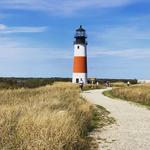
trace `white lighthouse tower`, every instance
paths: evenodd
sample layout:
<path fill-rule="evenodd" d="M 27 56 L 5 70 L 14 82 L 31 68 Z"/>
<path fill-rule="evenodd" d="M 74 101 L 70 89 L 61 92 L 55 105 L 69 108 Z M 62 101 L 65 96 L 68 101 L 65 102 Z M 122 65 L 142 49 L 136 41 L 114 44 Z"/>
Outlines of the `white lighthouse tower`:
<path fill-rule="evenodd" d="M 73 75 L 72 82 L 75 83 L 81 83 L 79 82 L 87 83 L 87 44 L 86 37 L 87 39 L 86 32 L 82 27 L 81 25 L 80 28 L 76 30 L 74 46 L 74 54 L 73 71 Z"/>

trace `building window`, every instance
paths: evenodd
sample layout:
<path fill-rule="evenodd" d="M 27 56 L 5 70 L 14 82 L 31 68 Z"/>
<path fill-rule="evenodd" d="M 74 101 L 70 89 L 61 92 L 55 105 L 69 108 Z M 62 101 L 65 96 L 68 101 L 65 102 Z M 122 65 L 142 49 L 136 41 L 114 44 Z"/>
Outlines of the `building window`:
<path fill-rule="evenodd" d="M 77 49 L 81 48 L 79 47 L 81 46 L 77 46 Z"/>

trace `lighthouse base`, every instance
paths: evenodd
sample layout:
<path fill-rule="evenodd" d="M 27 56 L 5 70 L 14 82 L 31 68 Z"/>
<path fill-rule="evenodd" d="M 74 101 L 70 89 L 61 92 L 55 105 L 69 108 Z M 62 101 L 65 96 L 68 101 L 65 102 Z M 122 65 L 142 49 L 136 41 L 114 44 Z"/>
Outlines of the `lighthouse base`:
<path fill-rule="evenodd" d="M 83 81 L 84 84 L 88 83 L 87 82 L 87 73 L 73 73 L 72 83 L 81 83 Z"/>

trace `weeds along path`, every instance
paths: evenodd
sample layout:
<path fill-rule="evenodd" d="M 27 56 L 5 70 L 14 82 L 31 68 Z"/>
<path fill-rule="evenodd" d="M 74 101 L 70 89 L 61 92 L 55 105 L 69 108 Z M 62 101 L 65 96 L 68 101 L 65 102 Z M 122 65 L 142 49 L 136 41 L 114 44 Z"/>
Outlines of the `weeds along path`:
<path fill-rule="evenodd" d="M 112 117 L 116 118 L 116 123 L 105 127 L 100 131 L 95 132 L 94 135 L 97 139 L 99 143 L 99 149 L 104 150 L 150 150 L 150 110 L 147 108 L 143 106 L 130 102 L 119 100 L 117 98 L 117 100 L 106 97 L 102 94 L 105 90 L 93 90 L 91 91 L 87 91 L 83 93 L 83 95 L 86 99 L 95 104 L 101 105 L 109 111 L 110 111 Z"/>

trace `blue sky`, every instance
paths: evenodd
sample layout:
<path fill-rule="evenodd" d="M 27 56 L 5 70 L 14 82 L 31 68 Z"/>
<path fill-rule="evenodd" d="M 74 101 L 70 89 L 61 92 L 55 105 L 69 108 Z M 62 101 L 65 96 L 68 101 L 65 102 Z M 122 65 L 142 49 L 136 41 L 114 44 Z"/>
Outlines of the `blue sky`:
<path fill-rule="evenodd" d="M 55 76 L 64 77 L 72 77 L 73 43 L 73 38 L 76 27 L 77 28 L 82 24 L 87 31 L 88 37 L 88 71 L 90 77 L 107 78 L 127 78 L 150 79 L 150 2 L 146 0 L 82 0 L 78 1 L 70 0 L 0 0 L 0 76 L 27 77 L 51 77 Z"/>

